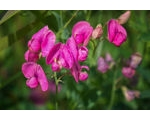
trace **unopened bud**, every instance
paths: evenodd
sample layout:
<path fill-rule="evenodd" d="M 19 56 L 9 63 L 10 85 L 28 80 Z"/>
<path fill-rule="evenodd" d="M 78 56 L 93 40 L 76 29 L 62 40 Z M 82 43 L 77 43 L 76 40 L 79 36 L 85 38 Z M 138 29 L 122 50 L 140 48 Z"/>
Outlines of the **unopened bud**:
<path fill-rule="evenodd" d="M 142 55 L 141 57 L 140 53 L 136 53 L 130 56 L 132 57 L 129 59 L 131 59 L 130 64 L 131 67 L 133 68 L 137 68 L 139 64 L 140 64 L 142 60 Z"/>
<path fill-rule="evenodd" d="M 97 39 L 101 37 L 103 33 L 102 25 L 100 24 L 98 24 L 95 29 L 94 29 L 92 33 L 92 37 L 93 39 Z"/>
<path fill-rule="evenodd" d="M 128 20 L 131 14 L 131 11 L 126 11 L 126 12 L 119 16 L 118 19 L 119 24 L 125 24 Z"/>

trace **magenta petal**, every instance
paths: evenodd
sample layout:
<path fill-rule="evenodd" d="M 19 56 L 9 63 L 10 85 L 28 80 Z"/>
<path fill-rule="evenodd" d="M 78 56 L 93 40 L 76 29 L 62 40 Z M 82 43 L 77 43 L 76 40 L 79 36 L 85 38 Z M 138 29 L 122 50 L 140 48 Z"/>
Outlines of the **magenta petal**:
<path fill-rule="evenodd" d="M 56 43 L 50 51 L 46 59 L 46 63 L 48 64 L 52 64 L 52 63 L 54 60 L 55 59 L 58 57 L 60 48 L 61 48 L 62 43 L 57 43 L 57 45 Z"/>
<path fill-rule="evenodd" d="M 67 41 L 67 43 L 66 43 L 68 47 L 68 48 L 71 52 L 73 56 L 75 61 L 79 60 L 78 59 L 78 48 L 73 37 L 70 37 Z"/>
<path fill-rule="evenodd" d="M 109 21 L 108 24 L 108 40 L 112 43 L 117 46 L 119 46 L 124 42 L 125 42 L 127 37 L 127 33 L 125 29 L 116 21 L 118 20 L 113 19 Z"/>
<path fill-rule="evenodd" d="M 78 62 L 75 62 L 75 63 L 71 69 L 71 73 L 73 76 L 76 82 L 80 81 L 79 80 L 79 78 L 80 66 Z"/>
<path fill-rule="evenodd" d="M 87 72 L 80 72 L 79 76 L 79 80 L 84 81 L 88 79 L 88 75 Z"/>
<path fill-rule="evenodd" d="M 66 64 L 64 65 L 66 66 L 62 65 L 65 67 L 69 69 L 72 68 L 72 67 L 74 63 L 74 59 L 72 55 L 72 54 L 68 48 L 67 44 L 66 46 L 65 44 L 62 49 L 62 52 L 61 52 L 63 59 L 61 60 L 64 60 Z M 66 65 L 67 63 L 67 67 Z"/>
<path fill-rule="evenodd" d="M 39 54 L 37 53 L 32 52 L 29 50 L 26 51 L 24 57 L 25 55 L 25 60 L 28 62 L 36 62 L 39 58 Z"/>
<path fill-rule="evenodd" d="M 110 42 L 113 42 L 113 40 L 117 31 L 116 25 L 117 27 L 117 21 L 113 19 L 111 19 L 108 23 L 108 37 Z"/>
<path fill-rule="evenodd" d="M 59 63 L 53 62 L 51 66 L 52 71 L 59 71 L 60 70 L 60 66 L 57 64 Z"/>
<path fill-rule="evenodd" d="M 47 78 L 41 66 L 39 64 L 37 67 L 37 75 L 38 81 L 41 87 L 42 91 L 44 91 L 48 90 L 48 83 Z"/>
<path fill-rule="evenodd" d="M 45 57 L 47 56 L 50 50 L 51 50 L 55 43 L 56 39 L 56 37 L 54 33 L 50 30 L 49 31 L 46 36 L 45 36 L 41 45 L 42 56 Z"/>
<path fill-rule="evenodd" d="M 31 88 L 36 88 L 38 86 L 38 82 L 36 78 L 34 77 L 31 78 L 26 81 L 26 85 L 30 87 Z"/>
<path fill-rule="evenodd" d="M 88 49 L 84 46 L 83 46 L 79 48 L 78 53 L 79 53 L 78 56 L 78 60 L 81 61 L 85 61 L 87 59 L 88 55 Z"/>
<path fill-rule="evenodd" d="M 22 71 L 24 75 L 26 78 L 30 78 L 34 76 L 36 71 L 37 64 L 33 62 L 27 62 L 23 64 L 22 67 Z"/>

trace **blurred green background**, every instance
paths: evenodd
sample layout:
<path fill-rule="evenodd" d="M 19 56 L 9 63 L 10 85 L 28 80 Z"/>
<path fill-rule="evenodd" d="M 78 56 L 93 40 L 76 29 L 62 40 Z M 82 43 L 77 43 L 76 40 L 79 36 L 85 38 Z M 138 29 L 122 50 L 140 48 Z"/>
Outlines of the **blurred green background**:
<path fill-rule="evenodd" d="M 115 91 L 112 107 L 110 109 L 117 110 L 127 109 L 131 110 L 140 109 L 145 110 L 150 109 L 150 49 L 150 11 L 143 11 L 141 10 L 131 11 L 131 15 L 127 23 L 123 25 L 127 31 L 128 35 L 127 41 L 120 47 L 116 47 L 110 43 L 108 41 L 106 37 L 107 31 L 106 22 L 112 18 L 116 19 L 126 11 L 104 10 L 91 10 L 72 11 L 60 10 L 50 11 L 44 10 L 40 11 L 36 10 L 9 11 L 5 10 L 1 10 L 0 13 L 0 110 L 11 109 L 34 109 L 55 109 L 55 94 L 49 92 L 36 94 L 37 99 L 44 99 L 44 103 L 40 104 L 35 103 L 35 100 L 31 99 L 32 90 L 26 86 L 26 79 L 23 75 L 21 71 L 21 65 L 25 62 L 24 58 L 24 54 L 27 49 L 27 43 L 30 39 L 34 33 L 46 25 L 57 34 L 57 42 L 62 41 L 64 44 L 71 34 L 72 26 L 79 21 L 84 20 L 88 21 L 95 28 L 97 24 L 101 23 L 104 28 L 103 42 L 99 42 L 99 40 L 94 40 L 97 47 L 95 54 L 93 56 L 93 45 L 91 41 L 88 46 L 89 50 L 89 55 L 87 61 L 84 62 L 84 64 L 88 65 L 90 69 L 89 73 L 89 77 L 87 81 L 76 83 L 72 76 L 66 76 L 62 78 L 63 82 L 61 85 L 61 89 L 58 95 L 58 109 L 65 110 L 79 109 L 84 110 L 91 109 L 102 110 L 109 109 L 109 108 L 112 91 L 112 86 L 114 77 L 114 73 L 117 73 L 117 77 L 123 77 L 121 81 Z M 103 74 L 97 71 L 97 60 L 99 56 L 104 56 L 107 51 L 111 54 L 115 61 L 127 59 L 129 58 L 131 54 L 137 52 L 141 53 L 143 61 L 137 69 L 138 78 L 138 83 L 134 86 L 130 86 L 128 79 L 124 78 L 121 72 L 123 65 L 123 61 L 118 63 L 117 67 L 111 69 L 107 73 Z M 133 100 L 129 102 L 125 98 L 123 94 L 120 86 L 124 86 L 123 85 L 128 87 L 129 89 L 136 90 L 140 91 L 140 97 Z M 50 67 L 46 66 L 44 58 L 39 61 L 43 67 L 43 69 L 51 74 Z M 63 26 L 68 25 L 65 27 Z"/>

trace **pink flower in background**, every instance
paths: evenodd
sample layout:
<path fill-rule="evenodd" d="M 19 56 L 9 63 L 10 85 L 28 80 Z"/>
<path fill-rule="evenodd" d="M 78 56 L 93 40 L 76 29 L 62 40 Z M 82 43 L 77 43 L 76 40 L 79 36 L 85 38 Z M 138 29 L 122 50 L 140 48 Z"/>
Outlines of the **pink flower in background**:
<path fill-rule="evenodd" d="M 127 89 L 124 85 L 122 88 L 122 90 L 126 100 L 130 102 L 131 101 L 135 99 L 135 98 L 139 98 L 140 96 L 140 92 L 136 90 L 128 90 L 128 87 Z"/>
<path fill-rule="evenodd" d="M 99 71 L 103 73 L 107 72 L 108 68 L 109 70 L 109 65 L 108 64 L 103 57 L 99 57 L 98 62 L 98 69 L 97 67 L 98 71 Z"/>
<path fill-rule="evenodd" d="M 28 45 L 30 51 L 33 52 L 37 53 L 42 52 L 42 56 L 45 57 L 47 56 L 50 50 L 54 45 L 56 40 L 56 36 L 55 35 L 48 27 L 49 26 L 46 26 L 44 27 L 32 36 L 31 40 L 29 40 Z"/>
<path fill-rule="evenodd" d="M 127 37 L 127 33 L 125 29 L 116 21 L 118 20 L 112 19 L 110 21 L 109 19 L 108 25 L 108 29 L 107 27 L 108 31 L 108 38 L 109 42 L 110 42 L 119 47 L 122 43 L 126 41 Z"/>
<path fill-rule="evenodd" d="M 135 53 L 131 55 L 129 63 L 130 67 L 134 68 L 135 70 L 141 62 L 142 60 L 142 55 L 141 57 L 140 53 Z"/>
<path fill-rule="evenodd" d="M 41 66 L 36 63 L 32 62 L 27 62 L 23 64 L 22 67 L 22 71 L 24 75 L 27 79 L 26 83 L 28 87 L 29 86 L 31 88 L 35 88 L 39 85 L 37 84 L 40 84 L 42 91 L 46 91 L 48 88 L 48 82 L 45 74 Z"/>
<path fill-rule="evenodd" d="M 83 44 L 83 46 L 87 46 L 88 43 L 92 34 L 93 30 L 93 28 L 88 22 L 84 21 L 81 21 L 77 23 L 73 26 L 72 33 L 72 35 L 78 45 L 81 44 Z"/>
<path fill-rule="evenodd" d="M 55 94 L 56 92 L 56 87 L 55 82 L 50 80 L 49 82 L 48 80 L 48 86 L 49 86 L 47 91 L 45 92 L 42 91 L 39 86 L 36 88 L 31 90 L 29 97 L 31 101 L 37 105 L 42 105 L 49 101 L 50 98 L 51 100 L 50 94 Z M 62 85 L 58 84 L 58 92 L 62 91 L 61 90 L 61 86 Z"/>
<path fill-rule="evenodd" d="M 122 73 L 125 77 L 130 78 L 132 78 L 135 74 L 136 71 L 132 68 L 130 67 L 123 67 L 122 69 Z"/>

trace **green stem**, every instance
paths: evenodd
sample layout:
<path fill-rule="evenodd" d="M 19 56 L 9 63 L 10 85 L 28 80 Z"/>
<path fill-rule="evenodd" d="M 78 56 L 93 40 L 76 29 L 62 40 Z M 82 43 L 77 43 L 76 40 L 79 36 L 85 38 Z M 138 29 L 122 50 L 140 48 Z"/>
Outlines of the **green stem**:
<path fill-rule="evenodd" d="M 116 71 L 114 77 L 113 81 L 111 95 L 110 102 L 108 108 L 109 110 L 113 108 L 112 107 L 114 103 L 115 94 L 116 86 Z"/>
<path fill-rule="evenodd" d="M 72 16 L 61 29 L 57 32 L 56 36 L 60 36 L 59 35 L 69 24 L 72 20 L 77 14 L 79 10 L 77 10 Z"/>
<path fill-rule="evenodd" d="M 56 87 L 56 96 L 55 103 L 56 111 L 58 108 L 58 103 L 57 99 L 58 95 L 58 83 L 57 76 L 56 72 L 54 72 L 54 76 Z"/>

